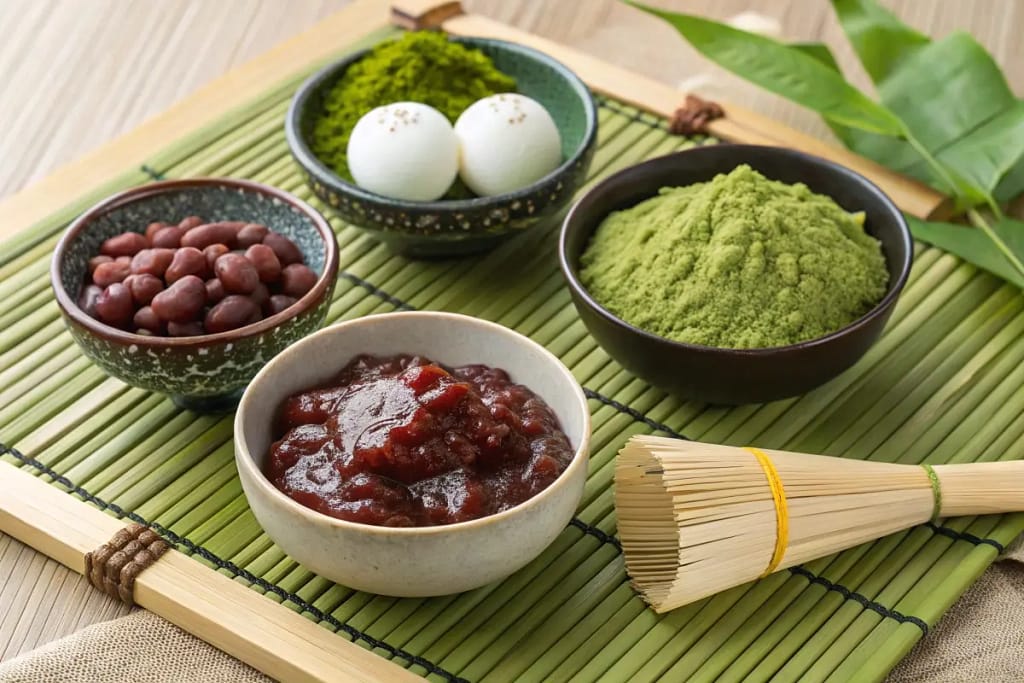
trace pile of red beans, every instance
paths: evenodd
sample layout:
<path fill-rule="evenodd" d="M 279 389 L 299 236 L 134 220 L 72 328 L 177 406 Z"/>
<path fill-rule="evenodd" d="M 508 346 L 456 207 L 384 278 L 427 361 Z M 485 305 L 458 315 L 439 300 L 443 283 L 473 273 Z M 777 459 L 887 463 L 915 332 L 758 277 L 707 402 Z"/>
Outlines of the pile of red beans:
<path fill-rule="evenodd" d="M 79 297 L 79 306 L 91 316 L 106 324 L 138 334 L 179 337 L 218 333 L 246 326 L 287 309 L 314 287 L 318 277 L 304 262 L 302 252 L 290 239 L 259 224 L 231 221 L 208 223 L 193 215 L 174 225 L 161 222 L 150 223 L 144 233 L 126 232 L 109 238 L 101 245 L 100 254 L 89 260 L 88 274 Z"/>

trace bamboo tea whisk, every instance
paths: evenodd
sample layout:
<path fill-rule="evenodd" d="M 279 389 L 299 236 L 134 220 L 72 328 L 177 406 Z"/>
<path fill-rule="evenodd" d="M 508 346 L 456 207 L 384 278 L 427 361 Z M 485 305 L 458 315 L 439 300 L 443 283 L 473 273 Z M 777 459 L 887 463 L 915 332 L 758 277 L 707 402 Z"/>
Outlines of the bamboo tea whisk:
<path fill-rule="evenodd" d="M 1024 461 L 929 466 L 884 463 L 778 451 L 715 445 L 651 436 L 634 436 L 620 452 L 615 474 L 615 500 L 619 531 L 628 573 L 644 600 L 661 613 L 785 568 L 849 548 L 939 517 L 1024 511 Z"/>

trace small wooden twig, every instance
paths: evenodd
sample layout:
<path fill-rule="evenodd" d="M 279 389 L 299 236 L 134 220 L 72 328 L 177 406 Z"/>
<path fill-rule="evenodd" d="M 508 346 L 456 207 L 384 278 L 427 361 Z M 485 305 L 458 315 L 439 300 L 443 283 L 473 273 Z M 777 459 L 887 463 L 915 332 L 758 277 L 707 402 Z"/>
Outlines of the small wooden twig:
<path fill-rule="evenodd" d="M 438 29 L 446 20 L 463 13 L 461 3 L 457 0 L 445 2 L 437 2 L 437 0 L 404 0 L 393 3 L 391 9 L 392 23 L 408 30 Z"/>

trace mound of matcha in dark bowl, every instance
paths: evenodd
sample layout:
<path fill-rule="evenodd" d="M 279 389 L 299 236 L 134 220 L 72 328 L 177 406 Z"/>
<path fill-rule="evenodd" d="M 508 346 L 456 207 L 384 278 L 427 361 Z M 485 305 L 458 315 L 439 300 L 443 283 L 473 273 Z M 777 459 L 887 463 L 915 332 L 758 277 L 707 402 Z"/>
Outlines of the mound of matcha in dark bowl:
<path fill-rule="evenodd" d="M 540 52 L 518 44 L 483 38 L 452 38 L 433 32 L 414 32 L 351 55 L 314 75 L 295 93 L 286 121 L 286 134 L 291 151 L 308 176 L 312 191 L 343 219 L 377 237 L 395 251 L 412 256 L 444 256 L 484 250 L 558 213 L 566 206 L 585 179 L 596 145 L 597 115 L 592 96 L 581 80 L 563 65 Z M 436 108 L 452 123 L 476 100 L 505 92 L 514 92 L 536 101 L 549 113 L 557 129 L 561 145 L 561 162 L 553 171 L 520 189 L 478 198 L 457 181 L 445 196 L 432 202 L 391 198 L 360 187 L 353 182 L 346 157 L 350 133 L 360 118 L 375 108 L 399 102 L 415 102 Z"/>
<path fill-rule="evenodd" d="M 829 335 L 867 313 L 883 297 L 889 277 L 879 241 L 863 230 L 864 212 L 848 213 L 827 196 L 813 193 L 805 184 L 791 185 L 768 179 L 744 164 L 705 183 L 662 188 L 658 195 L 635 206 L 610 214 L 600 225 L 581 257 L 580 280 L 597 302 L 630 324 L 674 341 L 723 348 L 767 348 L 793 344 Z"/>
<path fill-rule="evenodd" d="M 762 402 L 801 394 L 831 379 L 857 361 L 881 333 L 907 277 L 912 253 L 909 232 L 898 209 L 868 180 L 829 161 L 785 149 L 737 145 L 718 145 L 661 157 L 618 173 L 594 188 L 575 205 L 564 223 L 560 247 L 563 270 L 584 323 L 609 354 L 638 376 L 687 398 L 726 404 Z"/>

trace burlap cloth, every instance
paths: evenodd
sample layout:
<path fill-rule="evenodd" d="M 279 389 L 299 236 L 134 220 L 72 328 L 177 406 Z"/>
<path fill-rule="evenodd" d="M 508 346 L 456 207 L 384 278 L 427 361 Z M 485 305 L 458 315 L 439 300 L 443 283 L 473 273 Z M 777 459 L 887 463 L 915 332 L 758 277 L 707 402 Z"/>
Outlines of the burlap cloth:
<path fill-rule="evenodd" d="M 271 679 L 145 610 L 138 610 L 127 616 L 97 624 L 0 665 L 0 683 L 269 683 Z M 1024 536 L 1009 549 L 1003 560 L 992 566 L 890 675 L 888 683 L 932 682 L 947 683 L 1024 681 L 1024 541 Z"/>

